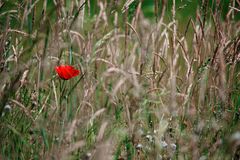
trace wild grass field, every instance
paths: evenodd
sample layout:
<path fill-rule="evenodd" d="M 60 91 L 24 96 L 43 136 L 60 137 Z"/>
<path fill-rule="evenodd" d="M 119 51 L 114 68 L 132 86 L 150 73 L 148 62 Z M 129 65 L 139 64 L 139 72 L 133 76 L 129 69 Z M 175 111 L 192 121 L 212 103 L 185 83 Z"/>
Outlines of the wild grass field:
<path fill-rule="evenodd" d="M 202 0 L 63 0 L 1 0 L 0 5 L 0 160 L 33 160 L 37 159 L 46 160 L 149 160 L 236 160 L 240 159 L 240 0 L 218 0 L 214 1 Z M 70 65 L 79 70 L 80 74 L 67 80 L 62 78 L 54 68 L 61 65 Z"/>

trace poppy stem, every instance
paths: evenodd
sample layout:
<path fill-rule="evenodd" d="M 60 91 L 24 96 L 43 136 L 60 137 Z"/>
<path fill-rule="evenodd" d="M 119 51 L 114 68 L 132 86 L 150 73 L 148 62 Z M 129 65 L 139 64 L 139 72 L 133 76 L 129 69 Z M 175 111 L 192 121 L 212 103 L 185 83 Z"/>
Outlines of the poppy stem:
<path fill-rule="evenodd" d="M 61 81 L 60 79 L 60 106 L 64 97 L 64 94 L 66 90 L 66 86 L 65 83 L 66 85 L 65 81 L 62 81 L 62 84 Z"/>
<path fill-rule="evenodd" d="M 61 94 L 62 89 L 62 85 L 61 80 L 59 80 L 60 86 L 60 95 L 59 99 L 60 103 L 59 103 L 61 106 L 61 98 L 62 100 L 61 96 L 62 92 Z"/>
<path fill-rule="evenodd" d="M 67 98 L 69 96 L 77 85 L 83 78 L 85 74 L 82 74 L 82 75 L 79 79 L 72 87 L 69 91 L 67 95 L 66 93 Z"/>

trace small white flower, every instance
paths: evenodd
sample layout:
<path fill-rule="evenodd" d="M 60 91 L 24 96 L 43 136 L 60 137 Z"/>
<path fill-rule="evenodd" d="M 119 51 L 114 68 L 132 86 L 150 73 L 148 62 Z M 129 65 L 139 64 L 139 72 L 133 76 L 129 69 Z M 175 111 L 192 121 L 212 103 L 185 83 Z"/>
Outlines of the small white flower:
<path fill-rule="evenodd" d="M 153 137 L 152 136 L 148 134 L 149 135 L 146 135 L 147 140 L 151 142 L 153 142 Z"/>
<path fill-rule="evenodd" d="M 176 150 L 177 147 L 176 144 L 172 143 L 171 145 L 170 143 L 171 148 L 174 150 Z"/>
<path fill-rule="evenodd" d="M 136 149 L 140 150 L 144 147 L 143 146 L 142 144 L 137 144 Z"/>
<path fill-rule="evenodd" d="M 11 107 L 9 104 L 6 104 L 4 108 L 5 111 L 9 111 L 10 112 L 12 108 Z"/>
<path fill-rule="evenodd" d="M 2 115 L 2 117 L 6 115 L 5 114 L 10 112 L 12 109 L 10 105 L 8 104 L 7 103 L 4 107 L 1 117 Z"/>
<path fill-rule="evenodd" d="M 163 148 L 165 148 L 169 145 L 165 142 L 167 141 L 160 141 L 160 146 Z"/>
<path fill-rule="evenodd" d="M 89 151 L 86 155 L 87 157 L 91 157 L 92 155 Z"/>

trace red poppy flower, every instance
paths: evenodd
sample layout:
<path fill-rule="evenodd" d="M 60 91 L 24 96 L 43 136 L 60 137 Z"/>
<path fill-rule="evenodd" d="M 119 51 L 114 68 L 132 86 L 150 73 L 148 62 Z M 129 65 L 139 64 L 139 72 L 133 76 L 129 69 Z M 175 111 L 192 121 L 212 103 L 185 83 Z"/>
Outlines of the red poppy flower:
<path fill-rule="evenodd" d="M 70 79 L 80 74 L 80 71 L 76 69 L 72 66 L 68 65 L 59 65 L 61 66 L 57 66 L 56 65 L 55 70 L 60 78 L 66 80 Z"/>

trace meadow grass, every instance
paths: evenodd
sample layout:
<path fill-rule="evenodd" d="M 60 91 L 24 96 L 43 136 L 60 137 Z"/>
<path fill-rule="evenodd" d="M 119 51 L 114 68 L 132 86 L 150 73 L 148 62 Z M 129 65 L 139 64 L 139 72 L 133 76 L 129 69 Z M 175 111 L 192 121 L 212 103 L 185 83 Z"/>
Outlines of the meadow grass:
<path fill-rule="evenodd" d="M 193 2 L 163 1 L 153 0 L 150 9 L 145 1 L 128 0 L 124 1 L 91 1 L 87 0 L 71 1 L 58 0 L 54 1 L 40 0 L 32 0 L 20 1 L 7 0 L 0 2 L 0 78 L 0 159 L 62 159 L 137 160 L 170 159 L 238 159 L 240 155 L 240 128 L 239 124 L 240 90 L 240 45 L 239 0 L 233 0 L 224 5 L 220 2 L 201 1 L 193 7 L 192 16 L 186 16 L 178 13 L 186 10 Z M 81 71 L 80 75 L 69 80 L 60 79 L 53 68 L 60 64 L 72 65 Z M 149 10 L 153 11 L 150 19 L 145 14 Z M 178 17 L 185 17 L 182 21 Z"/>

